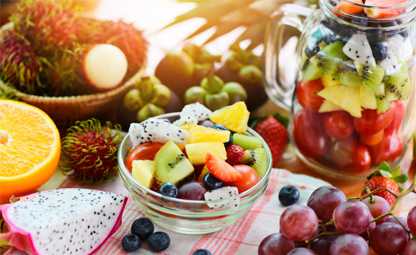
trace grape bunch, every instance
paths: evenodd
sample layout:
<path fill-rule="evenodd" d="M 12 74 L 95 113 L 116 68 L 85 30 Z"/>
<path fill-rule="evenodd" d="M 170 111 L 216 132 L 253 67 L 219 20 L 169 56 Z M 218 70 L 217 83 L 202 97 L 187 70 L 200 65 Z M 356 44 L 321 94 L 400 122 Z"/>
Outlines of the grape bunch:
<path fill-rule="evenodd" d="M 381 191 L 365 192 L 361 197 L 348 199 L 341 190 L 331 187 L 324 186 L 315 190 L 311 195 L 306 205 L 295 204 L 286 208 L 280 218 L 280 233 L 271 234 L 262 241 L 258 249 L 258 255 L 366 255 L 370 254 L 387 255 L 416 255 L 416 205 L 409 213 L 407 218 L 397 217 L 392 214 L 395 204 L 391 204 L 382 196 L 376 195 Z M 414 184 L 408 189 L 394 195 L 399 199 L 414 189 Z"/>

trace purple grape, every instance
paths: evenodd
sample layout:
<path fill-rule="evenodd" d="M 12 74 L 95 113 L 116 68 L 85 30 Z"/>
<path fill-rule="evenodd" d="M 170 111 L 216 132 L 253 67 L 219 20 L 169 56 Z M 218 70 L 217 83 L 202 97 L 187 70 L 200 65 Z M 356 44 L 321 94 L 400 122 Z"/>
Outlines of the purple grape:
<path fill-rule="evenodd" d="M 311 244 L 311 248 L 316 254 L 323 255 L 330 255 L 330 248 L 332 243 L 336 238 L 336 236 L 324 236 L 314 240 Z"/>
<path fill-rule="evenodd" d="M 285 255 L 290 251 L 295 248 L 295 243 L 292 241 L 287 239 L 280 234 L 276 233 L 277 234 L 272 234 L 263 239 L 259 246 L 258 251 L 258 255 Z"/>
<path fill-rule="evenodd" d="M 315 254 L 312 250 L 305 248 L 296 248 L 294 249 L 287 254 L 288 255 L 315 255 Z"/>
<path fill-rule="evenodd" d="M 312 209 L 306 206 L 300 205 L 292 205 L 285 210 L 281 216 L 280 221 L 280 231 L 287 239 L 295 241 L 306 241 L 311 239 L 317 234 L 318 230 L 318 219 L 316 215 Z"/>
<path fill-rule="evenodd" d="M 394 255 L 401 254 L 405 247 L 408 241 L 409 236 L 404 228 L 398 224 L 389 222 L 387 222 L 377 225 L 375 229 L 370 233 L 370 246 L 380 255 Z"/>
<path fill-rule="evenodd" d="M 189 200 L 203 200 L 204 198 L 204 194 L 206 193 L 206 189 L 200 183 L 196 182 L 189 182 L 180 187 L 178 193 L 178 198 Z"/>
<path fill-rule="evenodd" d="M 416 255 L 416 240 L 410 240 L 407 244 L 402 254 L 403 255 Z"/>
<path fill-rule="evenodd" d="M 363 202 L 359 201 L 348 201 L 341 204 L 335 209 L 333 217 L 335 225 L 338 231 L 345 233 L 360 234 L 364 233 L 369 226 L 372 219 L 372 216 L 369 209 Z"/>
<path fill-rule="evenodd" d="M 368 255 L 369 251 L 369 247 L 366 241 L 360 236 L 353 234 L 345 234 L 336 238 L 334 242 L 332 244 L 330 248 L 330 255 Z"/>
<path fill-rule="evenodd" d="M 378 196 L 372 196 L 363 200 L 363 201 L 368 207 L 373 217 L 376 218 L 384 214 L 388 213 L 391 208 L 391 206 L 389 202 L 382 197 Z"/>
<path fill-rule="evenodd" d="M 409 212 L 407 220 L 407 224 L 409 228 L 413 235 L 416 235 L 416 207 L 415 207 Z"/>
<path fill-rule="evenodd" d="M 308 201 L 307 205 L 313 209 L 318 217 L 321 221 L 326 222 L 332 218 L 333 212 L 338 205 L 346 201 L 346 197 L 343 192 L 335 188 L 327 186 L 323 186 L 315 190 L 311 195 Z"/>

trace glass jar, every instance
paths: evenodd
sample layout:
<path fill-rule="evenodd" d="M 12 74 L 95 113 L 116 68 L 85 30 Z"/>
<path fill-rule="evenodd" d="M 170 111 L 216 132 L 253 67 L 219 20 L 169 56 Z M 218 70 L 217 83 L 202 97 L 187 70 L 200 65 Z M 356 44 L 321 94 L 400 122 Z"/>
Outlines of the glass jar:
<path fill-rule="evenodd" d="M 286 6 L 274 22 L 270 24 L 266 45 L 266 86 L 269 97 L 276 103 L 290 108 L 292 115 L 290 130 L 292 141 L 299 157 L 312 168 L 327 176 L 345 179 L 360 179 L 366 176 L 385 160 L 394 166 L 401 164 L 404 171 L 409 167 L 412 154 L 411 138 L 415 127 L 415 74 L 414 61 L 416 1 L 383 1 L 367 0 L 365 5 L 356 0 L 321 0 L 320 5 L 321 9 L 313 11 L 300 7 Z M 283 53 L 282 46 L 289 28 L 299 30 L 301 34 L 294 55 Z M 282 67 L 296 65 L 296 79 L 287 79 L 288 75 Z M 371 3 L 379 3 L 377 7 Z"/>

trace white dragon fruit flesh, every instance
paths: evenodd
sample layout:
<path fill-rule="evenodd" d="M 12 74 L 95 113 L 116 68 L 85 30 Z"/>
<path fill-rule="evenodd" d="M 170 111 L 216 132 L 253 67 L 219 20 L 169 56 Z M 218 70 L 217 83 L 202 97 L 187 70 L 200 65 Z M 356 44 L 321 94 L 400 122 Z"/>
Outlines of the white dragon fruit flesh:
<path fill-rule="evenodd" d="M 370 66 L 375 64 L 375 60 L 369 43 L 365 34 L 361 33 L 357 33 L 352 36 L 344 46 L 343 49 L 344 54 L 356 62 L 363 65 Z"/>
<path fill-rule="evenodd" d="M 238 189 L 236 187 L 232 187 L 228 186 L 229 187 L 225 187 L 207 192 L 204 194 L 204 198 L 207 203 L 208 207 L 215 209 L 220 208 L 235 208 L 239 207 L 240 203 L 240 198 Z"/>
<path fill-rule="evenodd" d="M 0 234 L 0 240 L 5 240 L 12 248 L 34 255 L 82 255 L 95 253 L 121 225 L 122 215 L 127 202 L 126 197 L 107 192 L 85 189 L 77 189 L 60 189 L 40 192 L 23 198 L 15 203 L 0 206 L 0 212 L 9 232 Z"/>
<path fill-rule="evenodd" d="M 173 123 L 178 126 L 182 126 L 184 124 L 196 124 L 200 121 L 208 119 L 209 117 L 212 113 L 213 112 L 203 105 L 199 103 L 195 103 L 187 105 L 182 109 L 182 110 L 180 114 L 180 118 L 176 121 Z"/>
<path fill-rule="evenodd" d="M 405 38 L 399 34 L 396 34 L 396 35 L 392 37 L 387 40 L 387 45 L 388 47 L 391 51 L 394 56 L 399 60 L 403 61 L 407 61 L 412 58 L 413 54 L 413 47 L 410 38 Z"/>
<path fill-rule="evenodd" d="M 173 141 L 180 144 L 185 143 L 187 136 L 187 132 L 179 127 L 171 123 L 166 119 L 162 119 L 152 118 L 140 123 L 133 123 L 131 124 L 128 132 L 131 142 L 134 147 L 143 143 L 150 142 L 162 142 Z"/>
<path fill-rule="evenodd" d="M 380 65 L 384 70 L 386 75 L 392 75 L 399 71 L 401 67 L 401 63 L 400 62 L 396 56 L 391 48 L 389 48 L 387 52 L 387 57 L 381 63 L 380 61 Z"/>

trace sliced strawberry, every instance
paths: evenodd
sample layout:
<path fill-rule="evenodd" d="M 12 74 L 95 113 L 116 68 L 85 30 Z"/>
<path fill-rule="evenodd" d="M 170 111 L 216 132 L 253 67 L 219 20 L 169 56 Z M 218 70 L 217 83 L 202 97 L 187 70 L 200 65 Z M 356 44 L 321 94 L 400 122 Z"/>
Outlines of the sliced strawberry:
<path fill-rule="evenodd" d="M 241 179 L 242 176 L 241 173 L 225 161 L 217 157 L 210 153 L 207 155 L 206 166 L 207 167 L 209 172 L 218 179 L 224 182 L 235 182 Z"/>
<path fill-rule="evenodd" d="M 359 13 L 363 11 L 363 7 L 359 5 L 364 3 L 360 0 L 352 0 L 350 1 L 340 1 L 335 8 L 336 12 L 337 12 L 341 14 L 355 14 Z"/>
<path fill-rule="evenodd" d="M 366 0 L 365 3 L 366 6 L 371 6 L 364 9 L 364 10 L 368 17 L 376 19 L 392 18 L 398 16 L 403 13 L 404 13 L 406 9 L 399 5 L 402 5 L 408 1 L 406 0 Z"/>
<path fill-rule="evenodd" d="M 288 141 L 288 133 L 285 127 L 278 121 L 273 117 L 271 116 L 266 119 L 258 124 L 255 129 L 263 138 L 269 146 L 272 153 L 273 164 L 275 167 L 280 160 L 286 148 Z"/>

